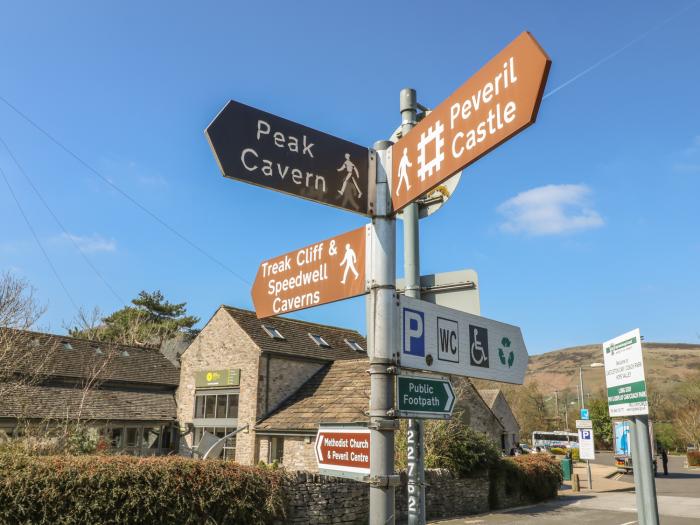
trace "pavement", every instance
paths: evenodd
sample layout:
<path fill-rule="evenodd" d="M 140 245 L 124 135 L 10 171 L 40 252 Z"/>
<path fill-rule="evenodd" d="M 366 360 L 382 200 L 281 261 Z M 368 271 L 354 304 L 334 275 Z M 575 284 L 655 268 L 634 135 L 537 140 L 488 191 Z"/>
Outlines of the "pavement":
<path fill-rule="evenodd" d="M 538 504 L 468 517 L 430 522 L 435 525 L 501 525 L 515 523 L 526 525 L 588 524 L 603 525 L 637 525 L 637 515 L 633 476 L 618 474 L 613 464 L 612 453 L 597 453 L 595 462 L 591 463 L 593 490 L 588 489 L 586 463 L 575 464 L 574 473 L 580 476 L 581 492 L 574 492 L 569 481 L 562 486 L 557 499 Z M 669 476 L 661 474 L 656 477 L 657 497 L 661 525 L 700 525 L 700 472 L 685 468 L 683 458 L 673 455 L 669 460 Z"/>

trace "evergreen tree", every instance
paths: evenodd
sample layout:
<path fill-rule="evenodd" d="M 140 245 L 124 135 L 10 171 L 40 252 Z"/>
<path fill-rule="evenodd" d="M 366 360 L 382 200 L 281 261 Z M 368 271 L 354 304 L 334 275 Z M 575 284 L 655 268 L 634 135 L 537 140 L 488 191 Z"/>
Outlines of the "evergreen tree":
<path fill-rule="evenodd" d="M 181 303 L 169 303 L 159 289 L 151 293 L 142 290 L 137 297 L 131 301 L 133 306 L 126 306 L 103 318 L 98 326 L 90 326 L 90 323 L 80 322 L 80 326 L 69 329 L 70 336 L 81 337 L 124 344 L 142 346 L 151 345 L 160 347 L 167 340 L 180 335 L 190 338 L 195 337 L 199 330 L 192 329 L 194 325 L 199 322 L 199 318 L 187 315 L 185 302 Z"/>

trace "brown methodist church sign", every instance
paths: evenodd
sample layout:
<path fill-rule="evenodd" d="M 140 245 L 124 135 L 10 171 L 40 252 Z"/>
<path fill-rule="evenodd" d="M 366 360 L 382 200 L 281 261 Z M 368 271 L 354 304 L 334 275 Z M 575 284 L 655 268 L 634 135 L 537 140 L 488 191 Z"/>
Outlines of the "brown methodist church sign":
<path fill-rule="evenodd" d="M 259 267 L 251 293 L 257 317 L 262 318 L 303 309 L 352 297 L 366 293 L 366 275 L 365 268 L 367 240 L 371 230 L 369 226 L 354 230 L 263 262 Z"/>
<path fill-rule="evenodd" d="M 224 176 L 366 215 L 372 213 L 368 206 L 370 151 L 364 147 L 240 103 L 231 100 L 207 128 L 205 132 Z"/>
<path fill-rule="evenodd" d="M 392 178 L 392 204 L 394 211 L 399 210 L 530 125 L 535 121 L 551 62 L 547 55 L 528 31 L 519 36 L 420 122 L 391 148 Z"/>

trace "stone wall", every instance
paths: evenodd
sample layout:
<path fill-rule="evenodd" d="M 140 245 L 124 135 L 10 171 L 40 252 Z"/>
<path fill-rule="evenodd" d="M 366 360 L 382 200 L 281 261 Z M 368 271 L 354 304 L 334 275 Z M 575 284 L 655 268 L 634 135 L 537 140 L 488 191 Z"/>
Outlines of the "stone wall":
<path fill-rule="evenodd" d="M 367 524 L 369 508 L 369 484 L 361 482 L 301 472 L 291 474 L 286 489 L 288 500 L 286 523 L 326 525 L 338 523 L 355 524 Z M 489 482 L 487 476 L 463 479 L 459 479 L 446 471 L 426 470 L 426 510 L 428 519 L 445 518 L 487 512 L 489 508 Z M 396 490 L 397 523 L 406 523 L 407 517 L 406 474 L 401 477 L 402 484 Z"/>

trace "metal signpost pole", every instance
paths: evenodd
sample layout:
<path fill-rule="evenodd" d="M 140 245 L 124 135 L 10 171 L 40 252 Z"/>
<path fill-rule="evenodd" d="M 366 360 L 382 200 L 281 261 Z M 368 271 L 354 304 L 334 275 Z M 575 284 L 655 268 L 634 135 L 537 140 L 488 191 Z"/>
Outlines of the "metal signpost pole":
<path fill-rule="evenodd" d="M 395 254 L 396 238 L 395 218 L 391 216 L 390 195 L 388 185 L 389 161 L 388 149 L 392 143 L 386 141 L 374 143 L 377 151 L 376 174 L 375 215 L 372 219 L 370 293 L 370 307 L 368 311 L 368 349 L 370 356 L 370 420 L 371 438 L 370 461 L 370 525 L 391 524 L 395 523 L 395 487 L 399 478 L 394 473 L 394 435 L 397 420 L 389 416 L 394 406 L 394 361 L 396 321 L 395 273 L 396 263 Z"/>
<path fill-rule="evenodd" d="M 408 454 L 407 463 L 414 463 L 413 468 L 409 465 L 407 486 L 408 496 L 408 525 L 425 525 L 424 453 L 423 420 L 410 418 L 408 422 L 407 450 Z M 419 206 L 418 202 L 413 202 L 403 209 L 405 295 L 419 299 L 421 295 L 420 280 L 419 229 Z M 400 93 L 400 110 L 402 118 L 401 132 L 404 137 L 416 124 L 417 103 L 416 90 L 409 88 L 403 88 Z"/>
<path fill-rule="evenodd" d="M 634 440 L 635 448 L 638 449 L 637 460 L 633 460 L 633 467 L 635 474 L 636 479 L 638 469 L 641 488 L 641 498 L 644 511 L 645 521 L 645 525 L 659 525 L 659 522 L 654 474 L 651 455 L 650 438 L 648 420 L 648 416 L 644 415 L 639 415 L 634 418 L 634 423 L 635 435 Z M 639 504 L 639 497 L 636 502 Z"/>
<path fill-rule="evenodd" d="M 636 424 L 636 417 L 632 417 L 630 423 L 630 436 L 633 471 L 633 476 L 635 484 L 635 495 L 637 511 L 640 525 L 647 525 L 647 521 L 644 503 L 644 497 L 642 483 L 642 461 L 639 447 L 637 443 L 638 439 L 637 435 L 639 430 Z"/>
<path fill-rule="evenodd" d="M 581 413 L 582 418 L 582 412 L 585 407 L 584 398 L 584 392 L 582 374 L 582 367 L 579 367 L 579 375 L 581 395 L 581 401 L 580 405 Z M 590 460 L 587 460 L 586 459 L 589 490 L 592 490 L 592 478 L 591 473 Z"/>

